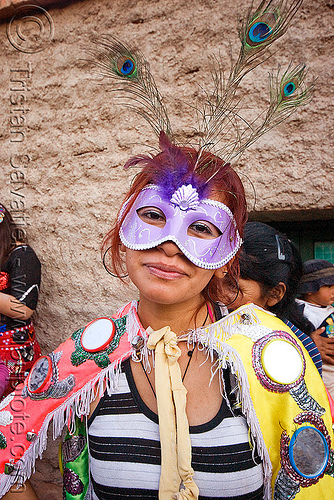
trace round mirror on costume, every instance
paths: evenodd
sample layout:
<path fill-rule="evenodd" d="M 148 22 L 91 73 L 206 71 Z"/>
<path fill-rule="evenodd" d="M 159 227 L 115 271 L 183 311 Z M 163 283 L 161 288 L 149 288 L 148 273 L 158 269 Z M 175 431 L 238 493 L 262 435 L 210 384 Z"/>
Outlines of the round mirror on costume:
<path fill-rule="evenodd" d="M 289 448 L 289 456 L 290 462 L 293 468 L 297 473 L 306 478 L 317 478 L 324 472 L 327 466 L 329 457 L 329 448 L 326 440 L 323 434 L 317 429 L 311 426 L 308 426 L 297 429 L 294 433 L 290 441 Z"/>
<path fill-rule="evenodd" d="M 275 392 L 287 392 L 301 382 L 304 376 L 305 370 L 305 361 L 303 353 L 300 347 L 291 335 L 283 331 L 275 331 L 263 337 L 254 343 L 253 348 L 253 367 L 258 379 L 263 386 L 269 390 Z"/>
<path fill-rule="evenodd" d="M 81 338 L 81 345 L 84 350 L 90 352 L 97 352 L 106 348 L 110 343 L 115 333 L 115 326 L 112 320 L 108 318 L 100 318 L 93 321 L 86 326 L 82 333 Z"/>
<path fill-rule="evenodd" d="M 263 348 L 261 356 L 261 362 L 267 376 L 273 381 L 279 384 L 291 384 L 297 381 L 303 373 L 303 360 L 297 348 L 290 342 L 284 339 L 272 339 Z"/>
<path fill-rule="evenodd" d="M 34 394 L 39 393 L 46 390 L 49 386 L 51 381 L 52 375 L 52 364 L 51 359 L 47 356 L 41 356 L 35 364 L 32 369 L 29 375 L 28 380 L 28 388 L 30 392 Z"/>

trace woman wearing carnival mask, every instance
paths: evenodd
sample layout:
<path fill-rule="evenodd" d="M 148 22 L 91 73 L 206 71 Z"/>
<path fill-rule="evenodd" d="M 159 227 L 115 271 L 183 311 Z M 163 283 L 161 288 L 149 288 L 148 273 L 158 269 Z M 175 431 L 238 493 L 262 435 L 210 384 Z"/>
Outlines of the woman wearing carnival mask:
<path fill-rule="evenodd" d="M 26 437 L 6 448 L 12 438 L 9 426 L 0 426 L 3 448 L 0 452 L 0 494 L 6 493 L 13 483 L 29 478 L 36 457 L 46 447 L 46 430 L 52 418 L 55 436 L 68 424 L 70 431 L 63 441 L 62 457 L 64 496 L 67 500 L 102 499 L 218 500 L 293 499 L 324 498 L 333 487 L 332 421 L 326 392 L 317 370 L 300 342 L 282 321 L 252 304 L 244 306 L 218 321 L 214 309 L 214 302 L 225 297 L 225 276 L 238 278 L 238 256 L 246 215 L 245 196 L 241 181 L 228 162 L 310 98 L 309 90 L 302 87 L 306 67 L 300 66 L 271 81 L 271 103 L 261 125 L 236 130 L 236 140 L 225 144 L 218 156 L 209 149 L 239 119 L 237 88 L 243 76 L 258 65 L 268 46 L 283 34 L 300 4 L 299 0 L 290 3 L 262 2 L 255 12 L 250 11 L 240 32 L 242 50 L 225 87 L 219 70 L 216 74 L 216 86 L 204 117 L 204 131 L 199 148 L 175 145 L 166 111 L 147 63 L 141 56 L 110 35 L 96 40 L 98 65 L 106 76 L 117 80 L 117 91 L 124 85 L 125 97 L 133 100 L 133 108 L 150 123 L 159 135 L 160 152 L 155 156 L 142 155 L 130 159 L 125 166 L 143 167 L 126 196 L 113 228 L 104 241 L 103 260 L 108 271 L 122 280 L 125 272 L 138 289 L 139 300 L 125 305 L 109 318 L 99 318 L 78 330 L 49 356 L 43 356 L 35 365 L 25 384 L 3 406 L 4 411 L 23 400 L 29 418 L 25 421 Z M 36 498 L 31 491 L 27 499 Z"/>

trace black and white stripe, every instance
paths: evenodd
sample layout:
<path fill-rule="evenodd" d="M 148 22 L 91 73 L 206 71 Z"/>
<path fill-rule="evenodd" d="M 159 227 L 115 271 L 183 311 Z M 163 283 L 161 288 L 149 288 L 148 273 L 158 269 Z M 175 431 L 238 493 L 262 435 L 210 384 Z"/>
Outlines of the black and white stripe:
<path fill-rule="evenodd" d="M 106 395 L 102 398 L 88 423 L 89 431 L 90 462 L 94 500 L 127 499 L 157 499 L 160 474 L 160 450 L 158 418 L 142 401 L 135 387 L 129 365 L 125 362 L 125 373 L 121 374 L 117 393 L 110 397 Z M 232 500 L 259 500 L 263 498 L 262 484 L 263 486 L 262 468 L 258 455 L 253 456 L 249 443 L 248 428 L 243 416 L 233 416 L 224 400 L 216 417 L 206 424 L 190 427 L 190 434 L 192 445 L 192 465 L 195 471 L 195 480 L 200 492 L 200 499 L 213 500 L 234 498 Z"/>

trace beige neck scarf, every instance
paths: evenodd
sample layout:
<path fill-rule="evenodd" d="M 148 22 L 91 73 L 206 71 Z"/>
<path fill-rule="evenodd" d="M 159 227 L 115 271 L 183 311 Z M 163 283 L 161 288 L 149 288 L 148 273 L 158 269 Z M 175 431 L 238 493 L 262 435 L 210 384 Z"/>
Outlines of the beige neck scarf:
<path fill-rule="evenodd" d="M 161 472 L 159 490 L 159 500 L 198 500 L 199 490 L 193 479 L 194 471 L 191 466 L 191 443 L 189 433 L 189 426 L 186 411 L 186 397 L 187 391 L 183 384 L 178 359 L 181 355 L 181 351 L 177 344 L 177 336 L 168 326 L 154 332 L 150 327 L 146 330 L 149 335 L 147 347 L 155 351 L 155 383 L 158 411 L 161 448 Z M 184 488 L 179 491 L 181 482 Z"/>

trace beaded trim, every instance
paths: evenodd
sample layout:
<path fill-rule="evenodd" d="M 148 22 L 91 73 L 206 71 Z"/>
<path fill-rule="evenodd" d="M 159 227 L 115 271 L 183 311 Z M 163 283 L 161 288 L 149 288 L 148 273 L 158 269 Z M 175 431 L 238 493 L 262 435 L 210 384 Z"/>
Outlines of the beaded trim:
<path fill-rule="evenodd" d="M 283 331 L 274 331 L 266 335 L 255 342 L 252 349 L 252 362 L 254 370 L 259 381 L 263 387 L 272 392 L 284 393 L 289 391 L 292 388 L 300 384 L 304 377 L 306 365 L 303 353 L 299 345 L 291 335 Z M 303 367 L 301 375 L 295 382 L 288 384 L 283 384 L 276 382 L 269 378 L 264 369 L 262 363 L 261 358 L 264 347 L 273 339 L 283 340 L 284 339 L 293 344 L 297 349 L 303 361 Z"/>
<path fill-rule="evenodd" d="M 5 334 L 12 334 L 18 332 L 22 332 L 28 330 L 31 326 L 32 328 L 32 323 L 29 323 L 29 324 L 22 327 L 16 328 L 11 330 L 7 330 L 1 333 L 0 336 L 3 336 Z"/>

